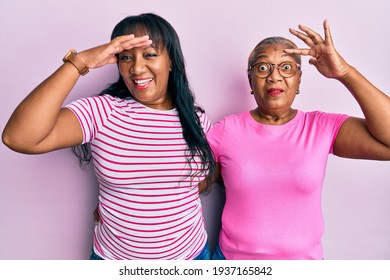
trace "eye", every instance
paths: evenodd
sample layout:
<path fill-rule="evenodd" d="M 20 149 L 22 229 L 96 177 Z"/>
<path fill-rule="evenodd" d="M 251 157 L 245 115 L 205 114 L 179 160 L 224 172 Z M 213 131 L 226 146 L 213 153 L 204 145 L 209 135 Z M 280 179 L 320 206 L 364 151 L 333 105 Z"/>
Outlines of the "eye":
<path fill-rule="evenodd" d="M 133 59 L 132 58 L 131 56 L 125 55 L 121 55 L 120 54 L 119 59 L 124 61 L 129 60 Z"/>
<path fill-rule="evenodd" d="M 144 55 L 146 56 L 144 57 L 149 58 L 153 58 L 158 56 L 157 53 L 148 53 Z"/>
<path fill-rule="evenodd" d="M 283 63 L 280 65 L 280 69 L 285 72 L 289 72 L 293 70 L 294 67 L 292 63 L 286 62 L 288 63 Z"/>
<path fill-rule="evenodd" d="M 260 63 L 257 68 L 258 71 L 261 72 L 268 72 L 270 68 L 269 64 L 265 63 Z"/>

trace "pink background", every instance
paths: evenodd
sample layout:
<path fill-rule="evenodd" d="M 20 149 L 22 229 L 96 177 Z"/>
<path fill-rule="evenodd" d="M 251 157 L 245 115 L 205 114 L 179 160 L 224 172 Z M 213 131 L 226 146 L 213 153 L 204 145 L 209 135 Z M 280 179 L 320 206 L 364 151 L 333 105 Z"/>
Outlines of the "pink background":
<path fill-rule="evenodd" d="M 257 42 L 266 36 L 279 35 L 294 39 L 299 45 L 304 46 L 289 34 L 288 29 L 301 23 L 322 32 L 322 20 L 328 17 L 336 46 L 340 53 L 378 87 L 386 92 L 390 91 L 389 67 L 390 63 L 389 2 L 384 0 L 356 1 L 324 1 L 318 4 L 309 0 L 286 1 L 235 0 L 161 1 L 81 1 L 77 0 L 57 1 L 37 1 L 2 0 L 0 4 L 0 29 L 1 39 L 0 68 L 2 91 L 0 98 L 0 127 L 1 131 L 16 105 L 39 83 L 61 65 L 62 56 L 72 47 L 82 50 L 108 41 L 112 29 L 117 22 L 126 16 L 143 12 L 155 12 L 167 19 L 176 29 L 180 37 L 192 86 L 199 102 L 207 111 L 213 122 L 228 114 L 252 109 L 254 105 L 246 77 L 247 57 Z M 97 201 L 97 184 L 91 168 L 82 170 L 69 149 L 33 156 L 16 153 L 0 144 L 1 173 L 0 180 L 0 259 L 87 259 L 90 253 L 93 227 L 92 213 Z M 326 259 L 390 259 L 390 163 L 342 159 L 330 156 L 324 190 L 325 235 L 323 239 Z M 361 112 L 353 98 L 339 82 L 323 78 L 304 58 L 301 91 L 294 106 L 303 110 L 321 110 L 361 116 Z M 115 66 L 107 66 L 82 77 L 67 101 L 95 94 L 115 79 Z M 215 243 L 222 201 L 220 189 L 217 185 L 209 196 L 203 197 L 205 216 L 211 244 Z"/>

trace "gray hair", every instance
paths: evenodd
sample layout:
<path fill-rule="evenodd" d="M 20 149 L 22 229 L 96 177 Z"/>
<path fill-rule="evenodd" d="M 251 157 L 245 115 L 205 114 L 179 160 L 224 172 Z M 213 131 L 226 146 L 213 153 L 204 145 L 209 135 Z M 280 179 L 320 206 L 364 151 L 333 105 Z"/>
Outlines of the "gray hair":
<path fill-rule="evenodd" d="M 274 37 L 270 37 L 266 38 L 259 42 L 249 55 L 248 62 L 248 78 L 250 86 L 252 86 L 251 83 L 251 76 L 249 70 L 249 69 L 256 61 L 259 55 L 267 46 L 271 45 L 275 45 L 279 44 L 283 45 L 287 48 L 292 49 L 296 49 L 298 48 L 296 44 L 287 38 L 275 36 Z M 297 54 L 292 54 L 292 56 L 297 64 L 301 64 L 301 55 Z"/>
<path fill-rule="evenodd" d="M 260 52 L 261 53 L 264 49 L 264 48 L 270 45 L 275 45 L 279 44 L 283 45 L 287 48 L 293 49 L 297 49 L 298 48 L 296 44 L 290 40 L 283 37 L 279 37 L 275 36 L 276 37 L 270 37 L 266 38 L 259 42 L 249 55 L 248 62 L 248 68 L 255 63 L 256 60 Z M 293 54 L 292 57 L 295 59 L 296 63 L 301 64 L 301 56 L 297 54 Z"/>

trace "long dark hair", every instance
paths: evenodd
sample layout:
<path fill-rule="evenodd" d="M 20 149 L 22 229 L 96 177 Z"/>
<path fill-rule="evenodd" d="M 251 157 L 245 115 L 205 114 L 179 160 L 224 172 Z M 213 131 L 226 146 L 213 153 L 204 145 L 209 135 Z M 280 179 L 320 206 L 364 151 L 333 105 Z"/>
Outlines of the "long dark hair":
<path fill-rule="evenodd" d="M 119 36 L 127 34 L 143 35 L 147 33 L 157 48 L 165 48 L 172 62 L 172 70 L 169 75 L 168 84 L 168 91 L 171 96 L 173 104 L 177 109 L 183 132 L 183 136 L 188 146 L 187 160 L 190 166 L 194 161 L 194 157 L 198 155 L 201 159 L 202 164 L 201 169 L 206 175 L 208 190 L 211 185 L 211 179 L 215 172 L 215 162 L 212 151 L 208 143 L 198 117 L 197 112 L 205 112 L 202 108 L 195 105 L 195 98 L 189 85 L 185 67 L 185 62 L 178 35 L 172 26 L 164 18 L 152 13 L 147 13 L 134 16 L 130 16 L 125 18 L 116 25 L 111 36 L 111 40 Z M 107 94 L 117 97 L 122 98 L 132 97 L 120 74 L 118 80 L 110 85 L 100 93 L 100 95 Z M 74 153 L 78 156 L 81 164 L 85 165 L 91 160 L 91 153 L 88 145 L 81 145 L 73 148 Z"/>

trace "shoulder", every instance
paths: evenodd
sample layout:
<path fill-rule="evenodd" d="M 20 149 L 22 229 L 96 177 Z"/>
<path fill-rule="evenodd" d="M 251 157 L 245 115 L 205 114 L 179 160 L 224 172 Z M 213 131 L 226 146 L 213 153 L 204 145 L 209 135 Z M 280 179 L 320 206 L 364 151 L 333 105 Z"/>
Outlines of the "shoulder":
<path fill-rule="evenodd" d="M 122 103 L 126 101 L 117 97 L 111 96 L 106 94 L 104 95 L 100 95 L 82 98 L 79 99 L 71 103 L 85 104 L 89 104 L 91 105 L 96 104 L 97 106 L 102 105 L 109 105 L 114 106 Z"/>
<path fill-rule="evenodd" d="M 131 98 L 128 98 L 124 99 L 119 97 L 111 96 L 112 95 L 104 94 L 106 95 L 97 96 L 97 98 L 114 106 L 120 107 L 132 105 L 130 104 L 135 104 L 138 103 Z"/>
<path fill-rule="evenodd" d="M 220 132 L 225 130 L 226 129 L 236 129 L 237 127 L 241 127 L 246 121 L 247 117 L 248 119 L 249 113 L 247 112 L 244 112 L 240 113 L 228 115 L 224 117 L 218 121 L 212 126 L 211 130 Z"/>
<path fill-rule="evenodd" d="M 133 99 L 129 97 L 124 99 L 119 97 L 112 96 L 107 94 L 103 95 L 94 97 L 94 101 L 101 106 L 108 108 L 112 111 L 120 112 L 124 113 L 145 111 L 145 106 L 139 103 Z"/>
<path fill-rule="evenodd" d="M 305 118 L 305 122 L 307 123 L 309 122 L 313 125 L 321 127 L 324 130 L 330 132 L 338 131 L 339 127 L 351 116 L 349 116 L 345 114 L 335 113 L 331 113 L 319 111 L 313 111 L 311 112 L 303 113 Z"/>
<path fill-rule="evenodd" d="M 246 121 L 250 115 L 250 113 L 248 112 L 242 112 L 240 113 L 228 115 L 223 118 L 219 121 L 216 123 L 223 123 L 226 125 L 239 125 Z"/>
<path fill-rule="evenodd" d="M 332 113 L 320 111 L 312 111 L 310 112 L 303 112 L 303 115 L 308 119 L 314 120 L 319 123 L 324 123 L 342 121 L 349 117 L 348 115 L 337 113 Z"/>

